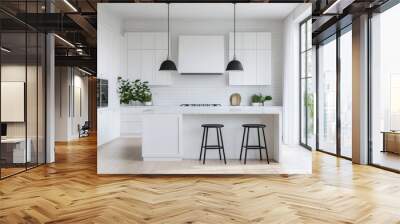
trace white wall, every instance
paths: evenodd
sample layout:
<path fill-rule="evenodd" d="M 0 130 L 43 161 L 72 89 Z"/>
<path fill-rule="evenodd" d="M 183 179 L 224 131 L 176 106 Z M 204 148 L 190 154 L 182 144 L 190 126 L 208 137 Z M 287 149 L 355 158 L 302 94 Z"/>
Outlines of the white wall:
<path fill-rule="evenodd" d="M 55 141 L 68 141 L 79 138 L 78 125 L 83 125 L 85 121 L 88 121 L 88 77 L 75 68 L 69 67 L 56 67 L 55 74 L 56 72 L 55 89 Z M 78 96 L 78 90 L 80 90 L 80 100 Z M 81 108 L 78 107 L 79 103 Z"/>
<path fill-rule="evenodd" d="M 97 79 L 107 79 L 109 84 L 108 101 L 108 107 L 100 108 L 97 111 L 97 122 L 98 126 L 97 137 L 97 144 L 100 145 L 107 143 L 119 137 L 120 135 L 120 107 L 119 98 L 117 94 L 117 76 L 125 76 L 123 68 L 125 67 L 121 51 L 124 41 L 121 29 L 122 21 L 116 17 L 119 15 L 110 14 L 105 8 L 106 4 L 99 3 L 97 9 L 98 9 L 97 26 Z"/>
<path fill-rule="evenodd" d="M 153 98 L 154 104 L 159 105 L 178 105 L 184 103 L 219 103 L 225 105 L 229 105 L 229 98 L 232 93 L 240 93 L 242 97 L 242 105 L 249 105 L 251 95 L 257 93 L 267 94 L 272 96 L 274 105 L 282 105 L 282 72 L 283 24 L 283 20 L 243 20 L 237 22 L 237 31 L 264 31 L 271 32 L 272 40 L 272 85 L 268 86 L 229 86 L 228 81 L 228 74 L 218 75 L 182 75 L 175 73 L 172 75 L 173 85 L 169 86 L 152 86 Z M 178 35 L 225 35 L 225 65 L 230 61 L 228 53 L 229 33 L 233 31 L 233 24 L 232 20 L 171 20 L 171 55 L 174 61 L 178 64 Z M 123 32 L 140 32 L 167 31 L 166 20 L 124 20 Z"/>

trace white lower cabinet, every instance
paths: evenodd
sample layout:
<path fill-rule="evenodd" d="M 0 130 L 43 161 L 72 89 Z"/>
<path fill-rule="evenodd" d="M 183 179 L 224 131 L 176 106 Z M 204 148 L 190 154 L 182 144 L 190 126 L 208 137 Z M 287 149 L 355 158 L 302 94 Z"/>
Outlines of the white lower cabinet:
<path fill-rule="evenodd" d="M 156 160 L 182 160 L 182 153 L 180 149 L 180 139 L 179 139 L 181 128 L 180 129 L 181 121 L 181 116 L 176 114 L 143 114 L 143 124 L 142 147 L 142 154 L 143 160 L 147 161 Z"/>

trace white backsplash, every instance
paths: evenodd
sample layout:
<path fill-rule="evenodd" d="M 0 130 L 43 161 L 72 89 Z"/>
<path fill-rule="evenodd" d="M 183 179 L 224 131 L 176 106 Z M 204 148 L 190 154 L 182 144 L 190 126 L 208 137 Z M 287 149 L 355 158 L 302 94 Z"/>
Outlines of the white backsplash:
<path fill-rule="evenodd" d="M 231 94 L 236 93 L 240 93 L 242 100 L 240 105 L 250 105 L 251 101 L 251 96 L 254 94 L 260 93 L 264 95 L 271 95 L 273 98 L 273 105 L 282 105 L 282 78 L 273 77 L 272 81 L 273 85 L 269 86 L 229 86 L 226 79 L 228 75 L 184 75 L 184 77 L 179 77 L 179 74 L 174 74 L 174 86 L 151 86 L 151 90 L 153 94 L 153 100 L 155 105 L 179 105 L 185 103 L 216 103 L 224 105 L 230 105 L 229 99 Z"/>

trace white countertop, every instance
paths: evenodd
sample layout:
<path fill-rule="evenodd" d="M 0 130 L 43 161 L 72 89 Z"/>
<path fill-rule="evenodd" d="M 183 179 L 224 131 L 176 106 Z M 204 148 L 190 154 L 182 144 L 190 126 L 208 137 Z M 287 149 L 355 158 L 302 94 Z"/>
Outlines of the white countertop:
<path fill-rule="evenodd" d="M 146 114 L 184 114 L 188 115 L 193 114 L 193 115 L 198 114 L 281 114 L 282 110 L 282 106 L 229 106 L 207 107 L 192 107 L 170 106 L 121 106 L 122 111 L 129 113 L 130 112 Z"/>

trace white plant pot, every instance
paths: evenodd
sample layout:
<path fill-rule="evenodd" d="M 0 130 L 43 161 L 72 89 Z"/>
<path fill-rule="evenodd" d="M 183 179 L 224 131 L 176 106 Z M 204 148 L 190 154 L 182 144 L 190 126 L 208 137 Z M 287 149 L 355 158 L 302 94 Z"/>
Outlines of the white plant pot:
<path fill-rule="evenodd" d="M 151 101 L 147 102 L 144 102 L 144 105 L 147 106 L 152 106 L 153 104 L 153 102 Z"/>
<path fill-rule="evenodd" d="M 264 106 L 273 106 L 272 101 L 266 101 L 262 104 L 264 104 Z"/>
<path fill-rule="evenodd" d="M 256 103 L 252 102 L 251 105 L 254 106 L 262 106 L 262 103 Z"/>

